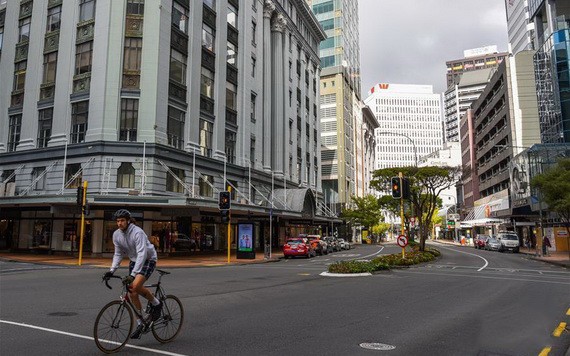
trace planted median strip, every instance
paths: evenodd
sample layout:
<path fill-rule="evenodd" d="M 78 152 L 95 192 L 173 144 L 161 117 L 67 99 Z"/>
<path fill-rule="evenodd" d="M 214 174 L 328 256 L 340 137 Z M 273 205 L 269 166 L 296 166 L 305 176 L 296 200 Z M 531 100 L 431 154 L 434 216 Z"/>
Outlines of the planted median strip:
<path fill-rule="evenodd" d="M 372 273 L 377 271 L 386 270 L 396 267 L 400 267 L 409 266 L 421 263 L 433 261 L 441 254 L 437 249 L 428 248 L 424 251 L 420 251 L 414 246 L 412 251 L 406 252 L 404 257 L 400 254 L 383 255 L 375 258 L 369 261 L 356 260 L 346 261 L 342 261 L 329 265 L 328 269 L 328 273 L 342 274 L 365 273 Z"/>

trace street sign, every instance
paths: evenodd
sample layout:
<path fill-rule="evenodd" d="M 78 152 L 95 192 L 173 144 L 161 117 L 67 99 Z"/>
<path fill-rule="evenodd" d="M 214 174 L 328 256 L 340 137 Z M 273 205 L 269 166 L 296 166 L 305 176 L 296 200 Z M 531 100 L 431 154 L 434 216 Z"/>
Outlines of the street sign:
<path fill-rule="evenodd" d="M 456 213 L 450 213 L 449 215 L 448 213 L 448 218 L 451 220 L 460 220 L 460 215 Z"/>
<path fill-rule="evenodd" d="M 408 238 L 404 235 L 399 235 L 397 238 L 397 243 L 400 247 L 404 248 L 405 247 L 408 245 Z"/>

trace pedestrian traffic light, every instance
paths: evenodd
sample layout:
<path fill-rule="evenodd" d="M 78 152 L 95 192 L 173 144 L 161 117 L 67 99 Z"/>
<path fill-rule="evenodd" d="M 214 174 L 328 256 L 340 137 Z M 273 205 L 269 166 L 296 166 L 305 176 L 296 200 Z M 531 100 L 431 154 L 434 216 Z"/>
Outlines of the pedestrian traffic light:
<path fill-rule="evenodd" d="M 221 222 L 224 223 L 228 223 L 230 220 L 230 210 L 221 210 L 220 212 L 221 218 Z"/>
<path fill-rule="evenodd" d="M 78 207 L 79 206 L 83 206 L 83 200 L 84 190 L 83 186 L 78 186 L 77 189 L 77 195 L 76 199 Z"/>
<path fill-rule="evenodd" d="M 229 210 L 231 207 L 231 199 L 230 192 L 228 191 L 222 191 L 220 192 L 219 193 L 219 209 L 222 210 Z"/>
<path fill-rule="evenodd" d="M 400 199 L 402 196 L 402 183 L 400 178 L 398 177 L 392 177 L 391 179 L 391 183 L 392 197 L 396 199 Z"/>

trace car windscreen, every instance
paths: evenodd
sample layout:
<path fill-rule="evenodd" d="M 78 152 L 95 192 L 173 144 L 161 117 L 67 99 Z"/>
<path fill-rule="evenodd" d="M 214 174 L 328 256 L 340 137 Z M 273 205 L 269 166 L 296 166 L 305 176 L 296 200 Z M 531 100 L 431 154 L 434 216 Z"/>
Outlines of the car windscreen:
<path fill-rule="evenodd" d="M 304 243 L 303 239 L 291 239 L 286 241 L 288 242 L 286 243 L 291 244 L 295 244 Z"/>
<path fill-rule="evenodd" d="M 508 240 L 518 240 L 518 239 L 517 235 L 505 235 L 504 234 L 503 239 Z"/>
<path fill-rule="evenodd" d="M 497 243 L 498 242 L 497 239 L 493 238 L 491 238 L 487 241 L 489 241 L 489 243 Z"/>

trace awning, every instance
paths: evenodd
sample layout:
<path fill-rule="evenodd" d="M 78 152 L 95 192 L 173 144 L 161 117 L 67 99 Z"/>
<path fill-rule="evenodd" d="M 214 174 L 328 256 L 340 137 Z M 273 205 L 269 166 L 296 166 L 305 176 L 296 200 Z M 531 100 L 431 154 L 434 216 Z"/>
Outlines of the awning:
<path fill-rule="evenodd" d="M 484 219 L 477 219 L 461 221 L 461 227 L 466 227 L 481 226 L 485 226 L 491 224 L 498 224 L 503 223 L 503 219 L 482 218 Z"/>

